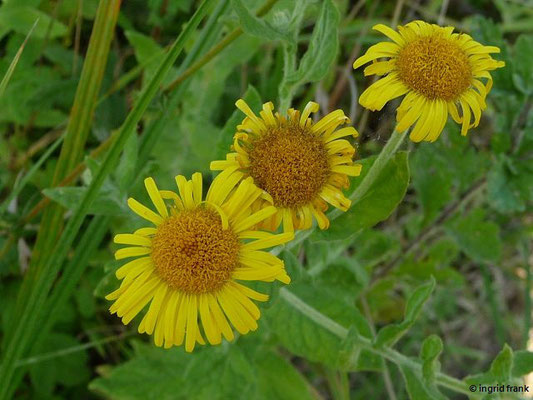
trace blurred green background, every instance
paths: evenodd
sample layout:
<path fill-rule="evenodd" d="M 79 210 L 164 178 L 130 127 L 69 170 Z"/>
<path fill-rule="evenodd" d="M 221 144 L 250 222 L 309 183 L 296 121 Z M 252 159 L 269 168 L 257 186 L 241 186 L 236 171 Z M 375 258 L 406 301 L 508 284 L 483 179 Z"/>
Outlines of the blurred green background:
<path fill-rule="evenodd" d="M 70 292 L 52 312 L 54 319 L 50 331 L 36 332 L 37 344 L 19 364 L 18 388 L 13 396 L 23 399 L 348 399 L 467 398 L 445 388 L 439 394 L 433 385 L 436 369 L 459 379 L 476 374 L 467 383 L 509 381 L 520 384 L 533 367 L 531 313 L 533 207 L 533 2 L 528 0 L 332 1 L 271 1 L 273 6 L 263 18 L 251 17 L 265 2 L 218 1 L 208 14 L 220 13 L 208 35 L 200 28 L 189 41 L 124 148 L 118 167 L 107 178 L 66 260 L 83 264 Z M 464 138 L 451 120 L 436 144 L 410 144 L 394 158 L 370 196 L 332 224 L 330 231 L 314 233 L 302 244 L 281 253 L 293 280 L 291 291 L 340 324 L 371 339 L 382 327 L 402 322 L 407 301 L 421 284 L 425 291 L 417 319 L 402 325 L 404 335 L 394 349 L 424 366 L 424 373 L 414 373 L 366 351 L 356 352 L 349 339 L 342 341 L 300 314 L 272 289 L 270 302 L 263 306 L 259 330 L 230 344 L 200 349 L 190 356 L 181 349 L 157 350 L 148 337 L 136 334 L 137 319 L 127 328 L 109 312 L 104 296 L 116 287 L 113 234 L 137 228 L 142 223 L 127 210 L 126 200 L 129 195 L 147 203 L 142 181 L 152 175 L 163 189 L 174 188 L 174 175 L 201 171 L 209 182 L 209 161 L 224 157 L 242 113 L 235 111 L 234 101 L 243 96 L 256 111 L 262 102 L 277 101 L 287 87 L 283 61 L 291 54 L 301 76 L 291 88 L 294 107 L 301 108 L 309 99 L 320 103 L 322 112 L 342 107 L 360 133 L 356 143 L 363 165 L 368 168 L 394 129 L 396 103 L 372 114 L 359 107 L 356 99 L 372 81 L 350 67 L 354 59 L 384 37 L 370 29 L 375 23 L 406 23 L 414 19 L 454 26 L 483 44 L 499 46 L 506 67 L 493 73 L 494 85 L 480 125 Z M 5 352 L 7 334 L 18 317 L 16 304 L 41 224 L 44 197 L 65 207 L 67 219 L 98 169 L 106 147 L 162 61 L 164 49 L 173 42 L 200 3 L 192 0 L 123 0 L 92 117 L 82 126 L 89 131 L 80 165 L 65 187 L 53 188 L 61 138 L 70 116 L 98 6 L 98 0 L 4 0 L 0 7 L 0 76 L 5 76 L 23 42 L 38 18 L 0 101 L 0 334 Z M 207 63 L 184 74 L 187 57 L 200 59 L 207 54 Z M 8 197 L 30 170 L 30 179 L 15 196 Z M 210 58 L 208 51 L 231 38 L 221 52 Z M 80 243 L 84 231 L 94 229 L 91 239 Z M 445 345 L 438 361 L 440 341 Z"/>

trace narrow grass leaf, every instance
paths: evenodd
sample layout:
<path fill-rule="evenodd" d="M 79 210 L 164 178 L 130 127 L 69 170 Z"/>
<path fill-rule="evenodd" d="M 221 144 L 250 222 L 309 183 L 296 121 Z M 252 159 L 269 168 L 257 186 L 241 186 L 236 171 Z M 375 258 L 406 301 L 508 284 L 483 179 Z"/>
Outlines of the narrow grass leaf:
<path fill-rule="evenodd" d="M 36 327 L 35 323 L 42 309 L 47 295 L 84 219 L 90 205 L 96 196 L 107 175 L 111 173 L 129 136 L 133 131 L 151 101 L 157 92 L 161 83 L 181 52 L 186 42 L 191 36 L 214 0 L 204 0 L 173 45 L 163 61 L 154 77 L 142 92 L 132 111 L 128 115 L 120 130 L 116 140 L 111 147 L 104 160 L 98 173 L 93 179 L 78 207 L 67 224 L 58 242 L 54 252 L 48 259 L 44 267 L 47 273 L 38 275 L 34 289 L 30 294 L 24 310 L 19 316 L 18 322 L 11 340 L 4 355 L 0 369 L 0 399 L 6 399 L 9 394 L 10 383 L 13 376 L 16 361 L 23 355 L 27 347 L 29 338 Z"/>
<path fill-rule="evenodd" d="M 21 191 L 32 178 L 35 174 L 40 168 L 43 164 L 59 146 L 64 138 L 60 137 L 44 152 L 38 160 L 28 171 L 24 176 L 15 186 L 10 193 L 8 197 L 4 200 L 0 206 L 0 214 L 4 213 L 9 205 L 12 201 Z"/>
<path fill-rule="evenodd" d="M 25 46 L 33 32 L 35 28 L 39 22 L 39 19 L 36 19 L 35 22 L 28 33 L 9 66 L 0 84 L 0 98 L 2 97 L 14 71 L 17 64 L 21 56 Z"/>

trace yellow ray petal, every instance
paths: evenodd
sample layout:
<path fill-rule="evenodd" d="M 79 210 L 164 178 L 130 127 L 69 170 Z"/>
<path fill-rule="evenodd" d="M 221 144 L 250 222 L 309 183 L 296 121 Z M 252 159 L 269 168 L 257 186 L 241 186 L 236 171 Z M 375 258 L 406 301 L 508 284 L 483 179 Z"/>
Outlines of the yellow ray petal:
<path fill-rule="evenodd" d="M 269 206 L 239 221 L 233 225 L 233 231 L 238 234 L 238 233 L 243 231 L 255 225 L 276 213 L 277 209 L 273 206 Z"/>
<path fill-rule="evenodd" d="M 221 309 L 217 300 L 213 294 L 208 294 L 207 296 L 209 307 L 213 317 L 215 323 L 222 333 L 226 340 L 231 341 L 234 339 L 234 334 L 226 318 Z"/>
<path fill-rule="evenodd" d="M 130 274 L 134 277 L 138 276 L 141 273 L 153 267 L 152 261 L 150 257 L 143 257 L 131 261 L 118 268 L 116 272 L 115 271 L 115 276 L 120 280 Z"/>
<path fill-rule="evenodd" d="M 162 347 L 164 342 L 164 335 L 166 324 L 166 311 L 168 304 L 171 295 L 167 289 L 167 291 L 162 302 L 160 309 L 160 311 L 157 316 L 154 332 L 154 344 L 159 347 Z"/>
<path fill-rule="evenodd" d="M 239 290 L 229 284 L 225 289 L 245 308 L 254 319 L 257 320 L 260 318 L 260 311 L 258 307 L 246 296 Z"/>
<path fill-rule="evenodd" d="M 197 306 L 197 295 L 189 295 L 189 303 L 187 307 L 187 324 L 186 329 L 185 350 L 188 352 L 192 352 L 195 346 L 198 326 L 197 325 L 197 315 L 198 311 Z"/>
<path fill-rule="evenodd" d="M 189 183 L 183 175 L 179 175 L 175 177 L 181 199 L 185 208 L 189 210 L 194 209 L 196 205 L 193 198 L 192 183 L 190 186 Z"/>
<path fill-rule="evenodd" d="M 162 305 L 168 289 L 168 286 L 162 283 L 157 289 L 148 311 L 146 315 L 146 319 L 144 328 L 146 333 L 150 335 L 153 333 L 158 316 L 162 310 Z"/>
<path fill-rule="evenodd" d="M 138 235 L 134 234 L 117 234 L 114 238 L 114 242 L 118 244 L 125 244 L 134 245 L 138 246 L 151 247 L 151 243 L 152 241 L 150 239 L 143 236 Z"/>
<path fill-rule="evenodd" d="M 299 124 L 301 127 L 305 127 L 308 123 L 308 119 L 311 113 L 316 113 L 319 109 L 319 104 L 311 101 L 307 103 L 307 104 L 304 108 L 300 117 Z"/>
<path fill-rule="evenodd" d="M 214 322 L 213 317 L 210 311 L 208 299 L 206 294 L 201 294 L 199 298 L 199 306 L 200 316 L 205 333 L 210 343 L 215 345 L 221 343 L 221 333 Z"/>
<path fill-rule="evenodd" d="M 203 193 L 202 189 L 202 174 L 198 172 L 197 172 L 192 175 L 193 197 L 194 201 L 197 205 L 201 203 L 202 201 L 202 197 Z"/>
<path fill-rule="evenodd" d="M 294 238 L 294 234 L 290 232 L 274 235 L 266 239 L 262 239 L 247 243 L 241 246 L 241 250 L 245 251 L 254 250 L 258 250 L 268 248 L 288 242 Z"/>
<path fill-rule="evenodd" d="M 236 267 L 232 274 L 233 279 L 249 281 L 253 280 L 257 280 L 261 281 L 263 280 L 267 281 L 271 281 L 275 279 L 282 271 L 282 269 L 274 267 L 258 267 L 254 268 L 244 267 Z"/>
<path fill-rule="evenodd" d="M 115 253 L 115 259 L 118 260 L 131 257 L 134 257 L 146 255 L 151 253 L 151 248 L 147 247 L 128 247 L 117 250 Z"/>
<path fill-rule="evenodd" d="M 131 210 L 137 214 L 141 217 L 151 222 L 157 226 L 163 222 L 163 218 L 133 198 L 129 198 L 127 203 Z"/>
<path fill-rule="evenodd" d="M 144 183 L 149 196 L 157 210 L 162 217 L 168 217 L 168 211 L 166 206 L 153 178 L 149 177 L 144 180 Z"/>
<path fill-rule="evenodd" d="M 157 231 L 157 229 L 156 228 L 146 227 L 145 228 L 141 228 L 136 230 L 134 233 L 136 235 L 145 236 L 149 236 L 154 235 Z"/>
<path fill-rule="evenodd" d="M 399 45 L 401 46 L 405 45 L 405 41 L 398 32 L 395 31 L 391 28 L 383 24 L 377 24 L 372 27 L 372 29 L 377 31 L 383 34 L 388 37 Z"/>
<path fill-rule="evenodd" d="M 185 335 L 185 331 L 187 320 L 188 311 L 189 305 L 189 294 L 182 294 L 180 300 L 176 321 L 176 326 L 174 334 L 174 344 L 179 347 L 183 343 Z"/>
<path fill-rule="evenodd" d="M 268 301 L 269 297 L 268 295 L 260 293 L 237 282 L 232 281 L 228 284 L 234 287 L 246 296 L 257 301 L 259 301 L 263 302 Z"/>
<path fill-rule="evenodd" d="M 181 295 L 181 293 L 176 291 L 171 291 L 170 300 L 169 298 L 168 304 L 165 311 L 165 327 L 164 334 L 165 344 L 165 348 L 170 348 L 174 343 L 174 335 L 176 327 L 177 312 Z"/>
<path fill-rule="evenodd" d="M 239 333 L 243 334 L 247 334 L 250 330 L 248 326 L 242 319 L 238 312 L 231 301 L 229 301 L 227 293 L 222 292 L 217 295 L 218 301 L 224 312 L 233 326 L 236 328 Z"/>
<path fill-rule="evenodd" d="M 350 166 L 344 165 L 340 165 L 331 167 L 331 171 L 343 174 L 354 177 L 359 176 L 362 169 L 362 165 L 360 164 L 355 164 Z"/>

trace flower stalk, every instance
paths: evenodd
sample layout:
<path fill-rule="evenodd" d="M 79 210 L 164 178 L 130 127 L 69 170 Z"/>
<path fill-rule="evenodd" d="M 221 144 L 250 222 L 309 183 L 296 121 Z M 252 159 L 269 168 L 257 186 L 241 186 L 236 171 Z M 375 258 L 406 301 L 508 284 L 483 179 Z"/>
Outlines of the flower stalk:
<path fill-rule="evenodd" d="M 309 305 L 293 293 L 288 288 L 282 288 L 279 293 L 281 297 L 291 306 L 316 323 L 336 336 L 343 340 L 347 338 L 349 330 L 344 327 Z M 358 348 L 353 351 L 367 350 L 388 360 L 398 365 L 411 369 L 416 372 L 421 373 L 422 368 L 419 362 L 405 356 L 391 348 L 387 347 L 378 348 L 374 346 L 371 340 L 356 334 L 354 341 Z M 442 373 L 437 373 L 435 377 L 435 383 L 450 390 L 467 395 L 473 398 L 480 398 L 481 396 L 469 390 L 467 383 Z"/>

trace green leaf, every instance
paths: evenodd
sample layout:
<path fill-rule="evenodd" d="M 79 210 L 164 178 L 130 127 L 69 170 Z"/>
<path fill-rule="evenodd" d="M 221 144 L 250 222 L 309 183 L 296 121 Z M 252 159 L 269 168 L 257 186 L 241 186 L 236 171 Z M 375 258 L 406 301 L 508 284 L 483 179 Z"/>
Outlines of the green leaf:
<path fill-rule="evenodd" d="M 355 326 L 352 326 L 349 330 L 347 336 L 343 341 L 341 347 L 338 360 L 340 369 L 343 370 L 348 370 L 354 366 L 358 364 L 361 353 L 361 349 L 358 344 L 358 340 L 361 336 Z"/>
<path fill-rule="evenodd" d="M 521 168 L 520 164 L 505 156 L 501 155 L 493 165 L 487 176 L 487 199 L 490 206 L 501 213 L 507 214 L 525 211 L 526 203 L 528 199 L 528 188 L 533 182 L 533 180 L 527 170 Z"/>
<path fill-rule="evenodd" d="M 529 35 L 521 34 L 515 42 L 513 49 L 514 55 L 512 67 L 513 67 L 513 81 L 517 89 L 527 95 L 533 94 L 533 35 Z"/>
<path fill-rule="evenodd" d="M 231 0 L 232 5 L 239 18 L 241 26 L 244 32 L 250 35 L 271 41 L 272 40 L 291 41 L 290 35 L 277 29 L 266 21 L 255 16 L 249 11 L 241 0 Z"/>
<path fill-rule="evenodd" d="M 355 252 L 354 252 L 353 257 L 363 266 L 367 268 L 371 268 L 387 259 L 390 256 L 395 254 L 399 249 L 399 243 L 397 239 L 391 235 L 377 230 L 369 229 L 365 229 L 355 238 L 354 243 Z"/>
<path fill-rule="evenodd" d="M 284 261 L 285 268 L 288 274 L 291 278 L 291 282 L 298 282 L 304 279 L 308 279 L 309 275 L 296 255 L 289 251 L 281 251 L 280 258 Z"/>
<path fill-rule="evenodd" d="M 420 358 L 425 361 L 432 361 L 437 359 L 441 353 L 443 349 L 443 345 L 442 341 L 439 336 L 435 335 L 430 335 L 423 341 L 421 349 Z"/>
<path fill-rule="evenodd" d="M 143 66 L 145 74 L 145 82 L 148 82 L 155 74 L 159 66 L 160 60 L 164 53 L 164 51 L 155 40 L 150 37 L 134 31 L 129 30 L 125 32 L 125 34 L 135 51 L 135 56 L 139 64 Z M 173 67 L 163 81 L 163 86 L 167 85 L 173 81 L 177 75 L 177 69 Z"/>
<path fill-rule="evenodd" d="M 282 297 L 278 296 L 270 308 L 265 311 L 265 319 L 276 334 L 282 344 L 293 353 L 314 362 L 319 362 L 333 368 L 344 368 L 346 360 L 345 349 L 338 337 L 315 323 L 296 309 Z M 326 290 L 321 285 L 316 287 L 306 281 L 290 285 L 290 292 L 317 310 L 344 326 L 349 327 L 353 326 L 360 335 L 370 339 L 372 334 L 368 323 L 356 307 Z M 359 359 L 357 366 L 351 366 L 352 370 L 362 368 L 369 369 L 374 368 L 379 369 L 380 361 L 373 355 L 365 351 Z"/>
<path fill-rule="evenodd" d="M 58 356 L 49 360 L 32 364 L 30 368 L 30 376 L 33 386 L 42 394 L 46 393 L 51 394 L 54 388 L 58 383 L 67 386 L 75 386 L 88 380 L 90 376 L 90 372 L 87 366 L 88 357 L 86 351 L 78 351 L 64 356 Z M 69 335 L 58 333 L 51 333 L 43 340 L 42 344 L 37 350 L 36 355 L 63 350 L 69 347 L 79 346 L 79 342 Z"/>
<path fill-rule="evenodd" d="M 256 382 L 256 378 L 252 372 L 254 367 L 236 345 L 226 346 L 208 347 L 198 350 L 193 354 L 188 354 L 181 348 L 161 349 L 153 346 L 134 342 L 134 355 L 130 360 L 112 369 L 107 376 L 96 379 L 89 385 L 90 389 L 109 399 L 154 400 L 180 398 L 185 399 L 224 399 L 251 398 Z"/>
<path fill-rule="evenodd" d="M 261 395 L 265 400 L 271 399 L 290 400 L 311 400 L 316 398 L 312 394 L 308 383 L 297 369 L 288 361 L 283 357 L 273 352 L 261 352 L 256 358 L 258 384 Z"/>
<path fill-rule="evenodd" d="M 407 301 L 404 320 L 399 324 L 388 325 L 380 329 L 375 339 L 376 346 L 380 347 L 388 345 L 392 345 L 398 341 L 410 328 L 416 321 L 421 312 L 424 305 L 426 303 L 434 289 L 435 285 L 435 280 L 432 276 L 430 281 L 417 287 L 410 296 Z"/>
<path fill-rule="evenodd" d="M 388 162 L 363 198 L 355 199 L 349 210 L 335 219 L 328 230 L 322 231 L 317 231 L 311 236 L 312 240 L 336 240 L 345 239 L 363 229 L 369 228 L 388 218 L 404 197 L 409 183 L 408 153 L 404 152 L 399 152 Z M 372 157 L 360 161 L 363 166 L 361 175 L 355 179 L 354 186 L 350 193 L 356 188 L 370 169 L 376 157 Z"/>
<path fill-rule="evenodd" d="M 454 239 L 459 247 L 471 258 L 476 261 L 483 262 L 497 262 L 501 256 L 501 249 L 502 245 L 499 235 L 499 228 L 497 224 L 485 221 L 485 210 L 478 208 L 470 212 L 467 216 L 462 216 L 449 224 L 448 230 L 450 234 Z"/>
<path fill-rule="evenodd" d="M 410 399 L 415 400 L 435 400 L 446 399 L 442 394 L 438 392 L 436 388 L 426 385 L 419 374 L 411 369 L 407 367 L 402 365 L 400 369 L 403 376 L 406 384 L 406 388 Z"/>
<path fill-rule="evenodd" d="M 88 214 L 95 215 L 107 215 L 112 216 L 125 215 L 129 215 L 128 209 L 124 206 L 125 202 L 121 197 L 116 189 L 112 190 L 108 188 L 102 188 L 98 196 L 88 209 Z M 79 204 L 81 200 L 85 195 L 87 191 L 87 187 L 58 187 L 54 188 L 48 188 L 43 190 L 43 195 L 60 204 L 64 207 L 70 210 L 74 210 Z"/>
<path fill-rule="evenodd" d="M 510 379 L 513 366 L 513 352 L 511 348 L 506 344 L 505 344 L 503 348 L 493 361 L 490 368 L 490 372 L 497 382 L 501 383 L 505 383 Z"/>
<path fill-rule="evenodd" d="M 64 36 L 67 32 L 67 28 L 64 24 L 57 20 L 53 20 L 50 16 L 41 11 L 29 6 L 17 6 L 16 4 L 11 6 L 1 5 L 0 10 L 0 37 L 11 30 L 26 35 L 31 31 L 32 27 L 37 19 L 39 20 L 33 35 L 38 38 L 43 38 L 48 37 L 51 39 Z"/>
<path fill-rule="evenodd" d="M 116 270 L 124 263 L 122 261 L 112 260 L 104 265 L 104 274 L 102 278 L 98 283 L 93 291 L 93 295 L 98 298 L 104 299 L 108 294 L 117 289 L 117 279 L 115 275 Z"/>
<path fill-rule="evenodd" d="M 94 316 L 96 310 L 96 306 L 92 291 L 87 287 L 81 285 L 74 293 L 74 297 L 76 301 L 80 314 L 85 318 L 90 318 Z"/>
<path fill-rule="evenodd" d="M 532 372 L 533 372 L 533 352 L 525 350 L 514 352 L 513 361 L 512 372 L 512 376 L 520 378 Z"/>
<path fill-rule="evenodd" d="M 307 82 L 316 82 L 322 79 L 328 72 L 337 55 L 338 45 L 338 35 L 339 13 L 335 5 L 332 0 L 324 0 L 310 40 L 308 49 L 301 59 L 298 69 L 292 74 L 287 77 L 288 83 L 297 84 L 303 84 Z"/>
<path fill-rule="evenodd" d="M 438 359 L 443 349 L 443 345 L 442 341 L 439 336 L 435 335 L 430 335 L 423 341 L 420 353 L 420 358 L 423 360 L 422 371 L 425 382 L 432 383 L 434 382 L 435 374 L 439 371 L 440 367 L 440 362 L 439 364 Z"/>
<path fill-rule="evenodd" d="M 409 298 L 407 302 L 405 316 L 405 320 L 414 322 L 418 317 L 421 311 L 423 306 L 429 298 L 435 287 L 435 280 L 432 276 L 428 283 L 423 284 L 416 288 Z"/>
<path fill-rule="evenodd" d="M 446 159 L 446 154 L 442 152 L 442 149 L 436 149 L 435 146 L 427 146 L 421 145 L 411 158 L 412 183 L 417 193 L 417 198 L 420 203 L 423 210 L 425 221 L 430 221 L 436 216 L 438 212 L 451 198 L 451 190 L 454 178 L 454 171 L 449 168 L 450 160 Z"/>
<path fill-rule="evenodd" d="M 9 82 L 22 53 L 27 42 L 36 26 L 39 21 L 36 21 L 26 36 L 23 42 L 20 46 L 15 56 L 11 62 L 0 83 L 0 98 L 2 97 Z"/>
<path fill-rule="evenodd" d="M 124 147 L 123 153 L 115 173 L 115 180 L 117 183 L 121 192 L 126 192 L 131 184 L 132 184 L 136 176 L 139 145 L 138 135 L 133 134 L 128 139 Z"/>

